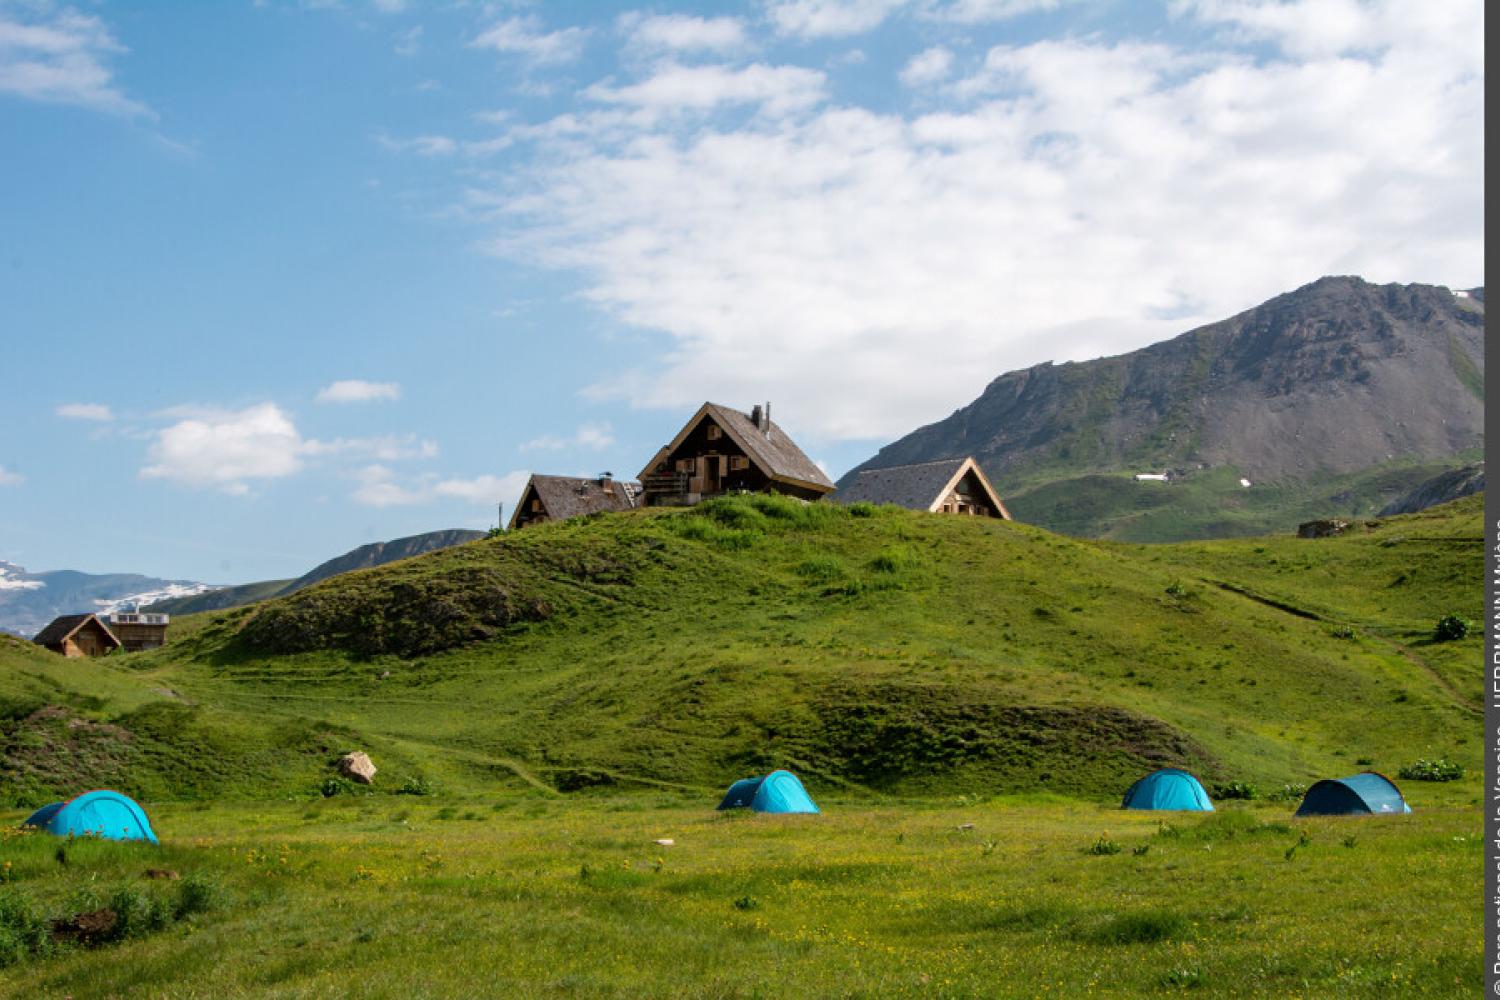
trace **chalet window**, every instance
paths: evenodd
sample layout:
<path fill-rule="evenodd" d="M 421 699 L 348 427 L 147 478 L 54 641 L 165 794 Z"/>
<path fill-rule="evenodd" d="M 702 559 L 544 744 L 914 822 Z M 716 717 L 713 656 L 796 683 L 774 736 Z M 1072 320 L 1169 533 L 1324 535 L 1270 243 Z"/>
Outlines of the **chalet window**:
<path fill-rule="evenodd" d="M 952 513 L 952 504 L 944 504 L 942 508 L 943 513 Z"/>
<path fill-rule="evenodd" d="M 729 456 L 729 468 L 733 471 L 749 469 L 749 459 L 745 456 Z"/>
<path fill-rule="evenodd" d="M 540 499 L 533 499 L 531 502 L 530 508 L 533 512 L 542 510 L 542 505 Z"/>
<path fill-rule="evenodd" d="M 706 435 L 708 440 L 716 440 L 720 439 L 722 433 L 720 427 L 711 424 L 706 427 Z"/>
<path fill-rule="evenodd" d="M 688 459 L 679 459 L 676 463 L 677 472 L 687 473 L 691 473 L 695 470 L 696 460 L 690 458 Z"/>

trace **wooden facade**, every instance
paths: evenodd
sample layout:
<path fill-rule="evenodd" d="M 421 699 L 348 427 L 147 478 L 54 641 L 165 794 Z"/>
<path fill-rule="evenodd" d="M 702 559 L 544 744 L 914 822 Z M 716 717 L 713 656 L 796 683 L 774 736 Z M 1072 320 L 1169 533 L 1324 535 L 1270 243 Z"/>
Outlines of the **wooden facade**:
<path fill-rule="evenodd" d="M 78 614 L 58 617 L 33 638 L 33 642 L 66 657 L 75 658 L 103 656 L 123 646 L 118 637 L 95 614 Z"/>
<path fill-rule="evenodd" d="M 834 490 L 833 483 L 770 418 L 770 404 L 757 405 L 748 413 L 705 402 L 668 446 L 661 448 L 640 475 L 646 506 L 690 505 L 714 496 L 737 491 L 782 493 L 813 502 Z"/>
<path fill-rule="evenodd" d="M 118 612 L 109 616 L 109 627 L 128 653 L 158 648 L 165 645 L 170 618 L 165 614 L 137 612 Z"/>

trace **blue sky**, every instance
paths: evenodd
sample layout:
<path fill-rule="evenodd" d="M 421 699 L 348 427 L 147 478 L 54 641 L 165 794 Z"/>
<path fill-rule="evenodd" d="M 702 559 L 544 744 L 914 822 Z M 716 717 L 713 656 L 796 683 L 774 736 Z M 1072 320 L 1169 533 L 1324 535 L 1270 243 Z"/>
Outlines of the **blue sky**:
<path fill-rule="evenodd" d="M 633 474 L 704 399 L 743 407 L 771 399 L 778 419 L 835 477 L 893 438 L 966 404 L 1004 370 L 1126 351 L 1235 312 L 1330 272 L 1467 287 L 1482 282 L 1483 8 L 1481 2 L 1184 0 L 1162 4 L 1049 0 L 790 0 L 713 4 L 317 2 L 94 3 L 0 0 L 0 557 L 36 570 L 130 571 L 224 583 L 293 575 L 360 543 L 445 527 L 492 525 L 495 501 L 512 502 L 527 471 Z"/>

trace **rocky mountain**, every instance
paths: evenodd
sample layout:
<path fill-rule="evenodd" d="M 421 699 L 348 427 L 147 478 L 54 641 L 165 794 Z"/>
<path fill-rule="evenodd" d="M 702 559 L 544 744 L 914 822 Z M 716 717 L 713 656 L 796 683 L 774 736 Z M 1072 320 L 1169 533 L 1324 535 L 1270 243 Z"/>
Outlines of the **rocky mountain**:
<path fill-rule="evenodd" d="M 1448 471 L 1423 482 L 1406 494 L 1380 510 L 1379 515 L 1384 516 L 1412 513 L 1482 491 L 1485 487 L 1485 472 L 1483 462 Z"/>
<path fill-rule="evenodd" d="M 1455 291 L 1430 285 L 1375 285 L 1354 277 L 1327 277 L 1222 321 L 1132 353 L 1080 363 L 1046 364 L 1001 375 L 970 405 L 883 448 L 844 479 L 866 469 L 974 454 L 1018 518 L 1072 533 L 1149 540 L 1249 533 L 1287 528 L 1299 517 L 1334 513 L 1371 514 L 1424 479 L 1478 456 L 1483 444 L 1484 290 Z M 1132 474 L 1166 472 L 1168 482 L 1137 482 Z"/>
<path fill-rule="evenodd" d="M 321 564 L 297 579 L 265 581 L 215 589 L 204 593 L 164 600 L 152 605 L 149 610 L 172 614 L 181 614 L 229 608 L 289 594 L 341 573 L 378 566 L 482 538 L 485 532 L 461 529 L 447 529 L 383 542 L 367 544 Z"/>
<path fill-rule="evenodd" d="M 0 561 L 0 629 L 25 637 L 30 637 L 59 615 L 89 611 L 105 613 L 127 607 L 135 607 L 167 599 L 185 599 L 211 589 L 209 585 L 186 580 L 168 580 L 135 574 L 92 574 L 69 570 L 32 573 L 12 563 Z"/>

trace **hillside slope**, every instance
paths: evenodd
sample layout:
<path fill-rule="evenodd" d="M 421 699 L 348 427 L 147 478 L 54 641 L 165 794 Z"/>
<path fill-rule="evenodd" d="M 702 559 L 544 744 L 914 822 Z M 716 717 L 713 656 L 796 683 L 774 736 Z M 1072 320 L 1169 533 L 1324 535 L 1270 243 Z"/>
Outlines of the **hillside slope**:
<path fill-rule="evenodd" d="M 1365 527 L 1343 538 L 1309 541 L 1288 537 L 1149 547 L 1063 538 L 1026 525 L 759 498 L 717 500 L 689 511 L 643 511 L 549 525 L 333 579 L 263 605 L 188 618 L 172 646 L 104 665 L 112 682 L 137 684 L 126 692 L 64 698 L 74 715 L 135 733 L 147 698 L 146 740 L 178 751 L 146 774 L 100 763 L 94 776 L 177 796 L 312 794 L 336 753 L 358 746 L 373 753 L 388 791 L 410 775 L 454 789 L 524 783 L 563 791 L 603 784 L 686 787 L 705 795 L 734 778 L 778 765 L 794 767 L 821 789 L 922 795 L 1043 789 L 1109 799 L 1144 769 L 1167 763 L 1268 787 L 1357 768 L 1363 759 L 1391 771 L 1424 754 L 1478 761 L 1477 638 L 1432 645 L 1432 623 L 1446 613 L 1481 615 L 1481 498 Z M 46 692 L 42 681 L 8 715 L 7 768 Z M 28 678 L 37 662 L 0 651 L 5 686 Z M 69 789 L 64 768 L 26 784 L 28 797 Z M 51 664 L 53 669 L 88 678 L 93 664 Z"/>
<path fill-rule="evenodd" d="M 1476 454 L 1483 441 L 1484 308 L 1482 295 L 1457 296 L 1445 288 L 1423 285 L 1374 285 L 1352 277 L 1329 276 L 1238 315 L 1126 355 L 1061 365 L 1046 364 L 1000 376 L 972 404 L 893 443 L 844 478 L 847 483 L 858 470 L 974 454 L 1020 519 L 1071 532 L 1144 541 L 1246 533 L 1289 527 L 1300 517 L 1332 513 L 1369 515 L 1414 484 Z M 1182 473 L 1178 481 L 1160 488 L 1137 485 L 1129 474 L 1170 470 Z"/>
<path fill-rule="evenodd" d="M 366 544 L 321 564 L 297 579 L 265 581 L 215 589 L 204 593 L 162 601 L 152 605 L 148 610 L 167 614 L 187 614 L 231 608 L 290 594 L 338 574 L 368 568 L 446 548 L 485 537 L 485 532 L 463 529 L 446 529 L 388 541 Z"/>

